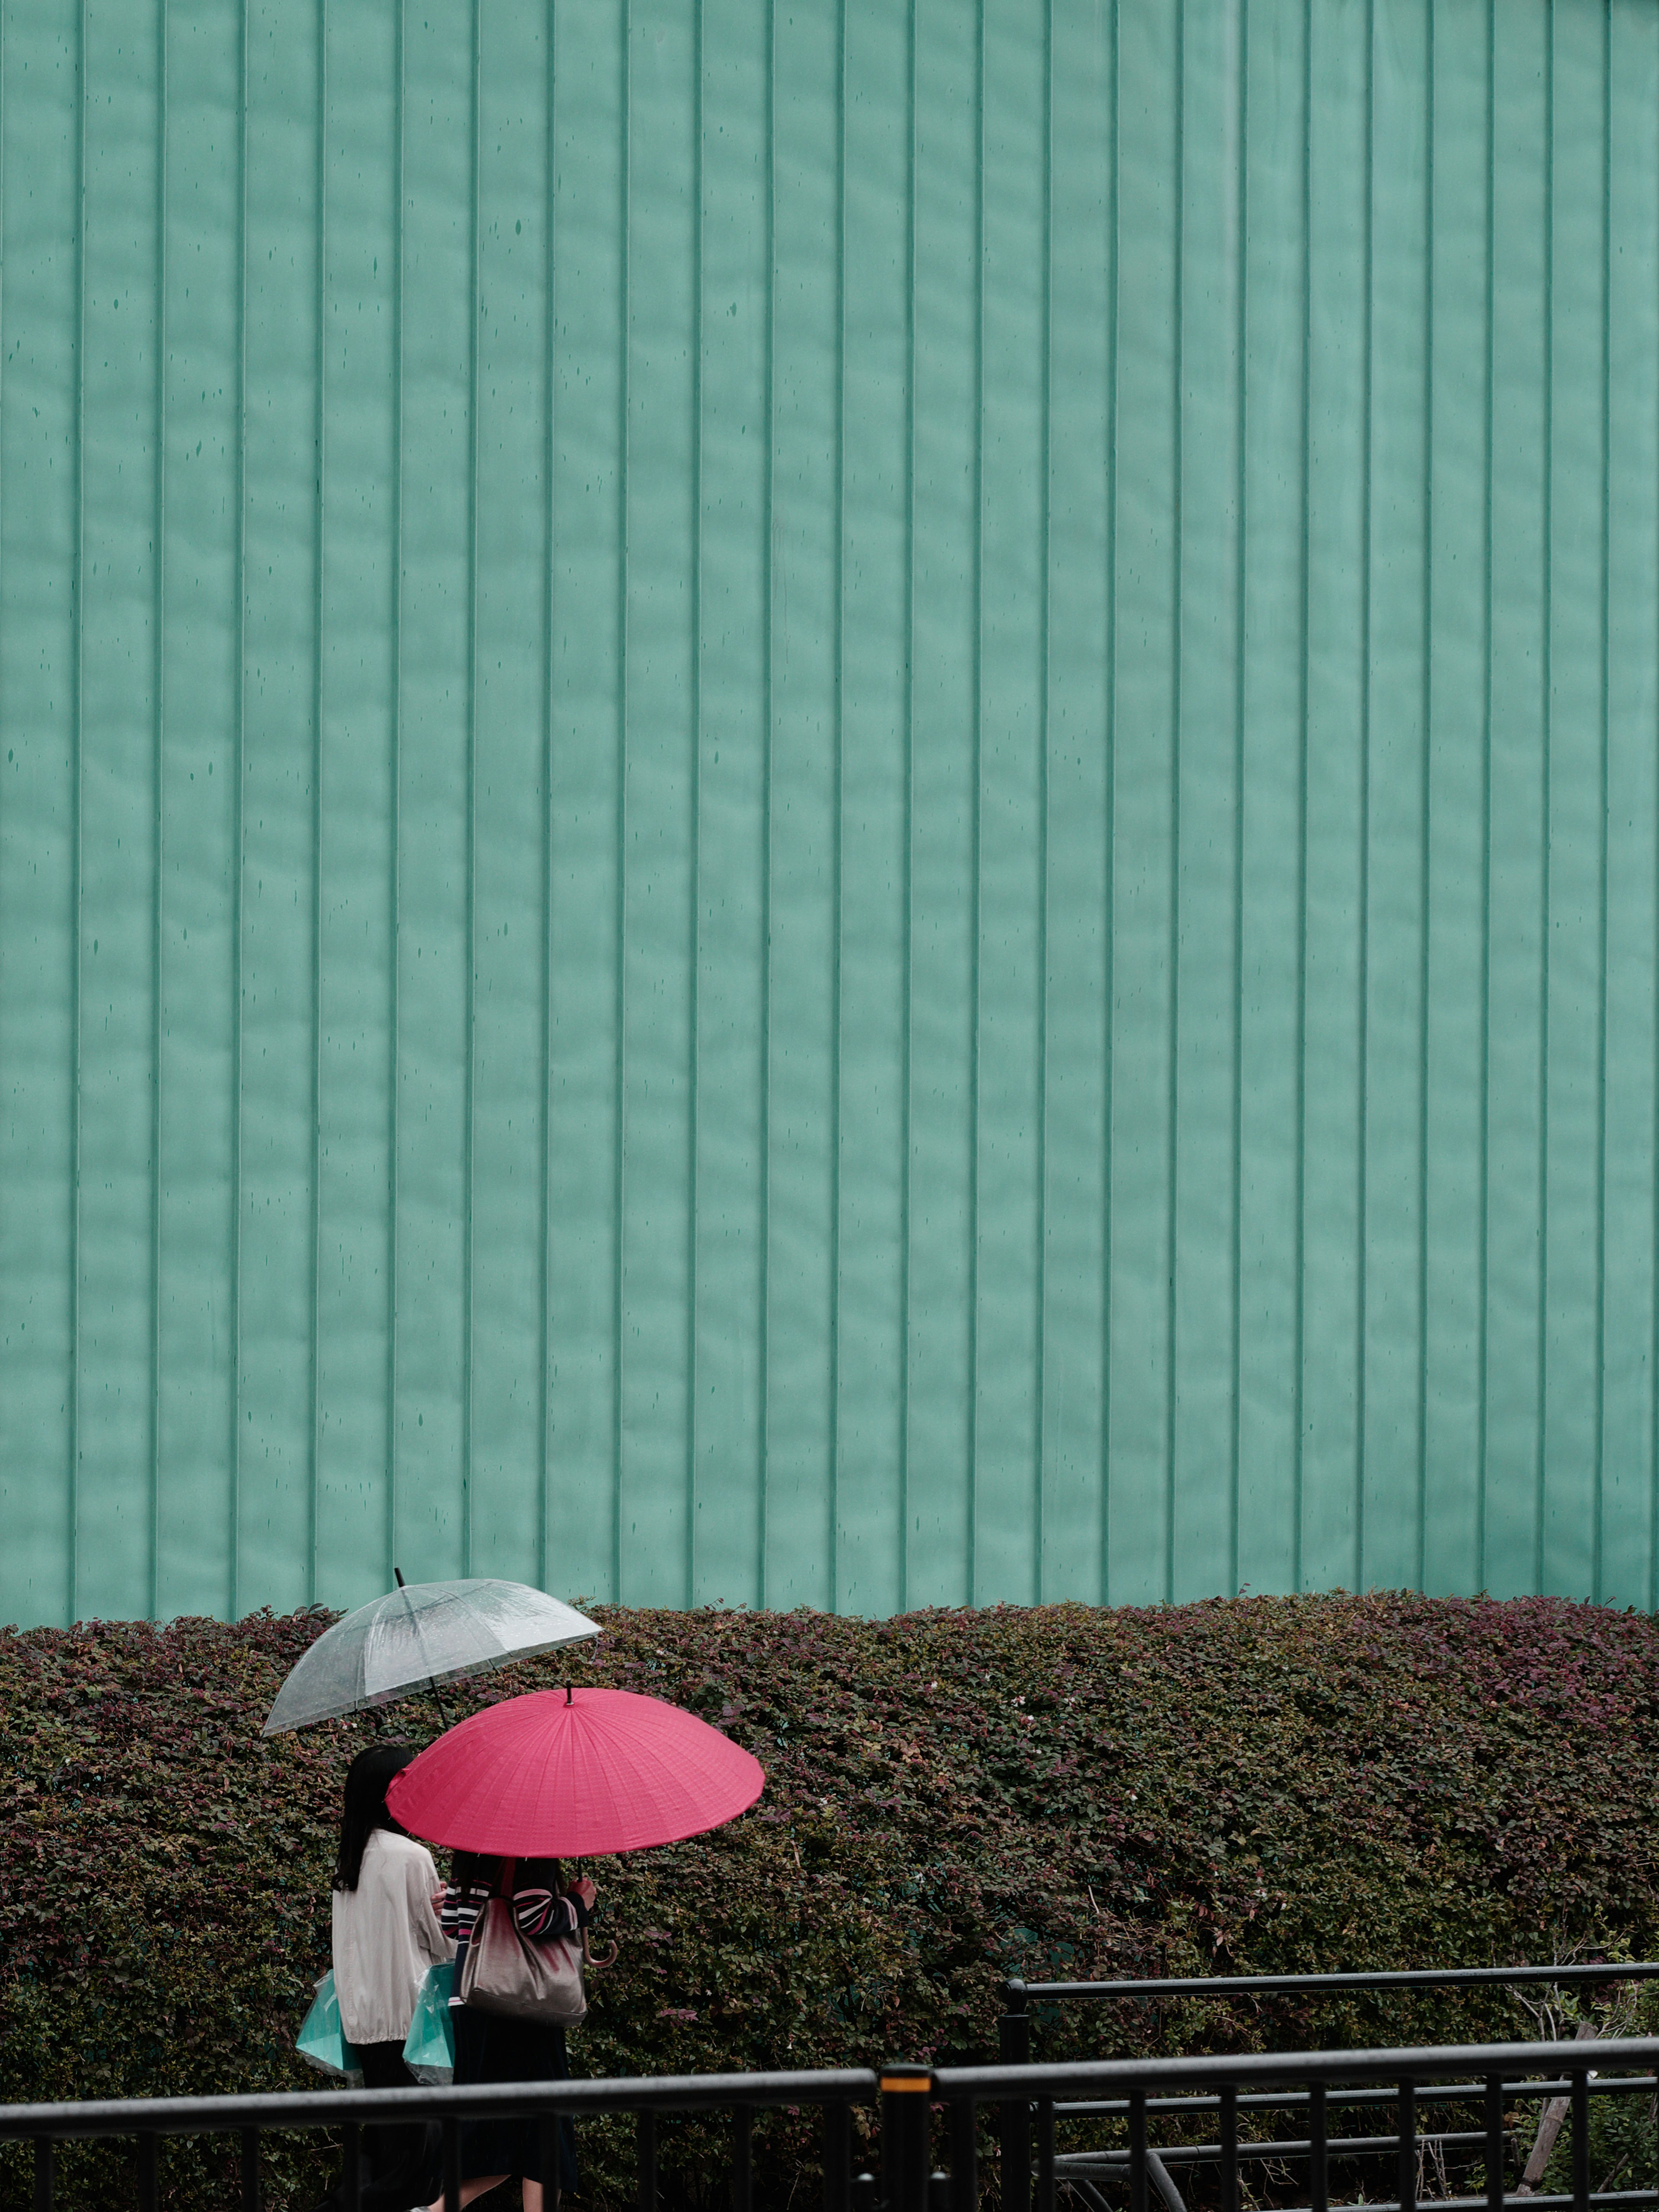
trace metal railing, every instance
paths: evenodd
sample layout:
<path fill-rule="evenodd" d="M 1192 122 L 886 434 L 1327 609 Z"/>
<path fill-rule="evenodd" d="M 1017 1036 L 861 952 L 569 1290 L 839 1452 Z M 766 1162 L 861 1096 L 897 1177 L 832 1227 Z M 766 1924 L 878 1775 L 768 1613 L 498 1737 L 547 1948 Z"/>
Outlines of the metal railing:
<path fill-rule="evenodd" d="M 240 2138 L 240 2212 L 262 2212 L 261 2144 L 265 2134 L 337 2130 L 342 2138 L 343 2198 L 347 2212 L 356 2212 L 362 2180 L 357 2150 L 364 2126 L 435 2121 L 441 2128 L 442 2192 L 448 2212 L 460 2212 L 460 2124 L 464 2120 L 506 2117 L 538 2120 L 543 2173 L 556 2176 L 559 2122 L 576 2116 L 630 2112 L 636 2116 L 637 2200 L 641 2208 L 655 2208 L 658 2198 L 657 2120 L 661 2113 L 727 2110 L 732 2114 L 731 2212 L 751 2212 L 752 2126 L 757 2111 L 815 2105 L 823 2108 L 824 2212 L 848 2212 L 854 2202 L 852 2112 L 878 2100 L 880 2078 L 871 2069 L 850 2069 L 519 2083 L 103 2100 L 93 2102 L 0 2106 L 0 2142 L 27 2140 L 33 2145 L 33 2212 L 53 2212 L 56 2145 L 70 2140 L 127 2138 L 136 2144 L 137 2212 L 158 2212 L 158 2148 L 164 2136 L 228 2136 Z M 559 2199 L 556 2183 L 545 2192 L 550 2210 Z"/>
<path fill-rule="evenodd" d="M 1005 1985 L 1006 2014 L 1025 2014 L 1030 2001 L 1156 2001 L 1178 1997 L 1220 1998 L 1287 1994 L 1310 1995 L 1489 1988 L 1542 1984 L 1567 1986 L 1616 1983 L 1659 1978 L 1659 1961 L 1629 1962 L 1362 1972 L 1133 1978 L 1111 1981 L 1008 1981 Z"/>
<path fill-rule="evenodd" d="M 1395 2193 L 1366 2212 L 1587 2212 L 1659 2206 L 1659 2131 L 1650 2132 L 1639 2186 L 1592 2190 L 1589 2118 L 1591 2095 L 1651 2094 L 1659 2063 L 1659 2039 L 1599 2040 L 933 2069 L 894 2063 L 881 2069 L 752 2074 L 0 2106 L 0 2140 L 33 2142 L 33 2212 L 52 2212 L 55 2146 L 70 2139 L 125 2137 L 136 2142 L 137 2212 L 157 2212 L 159 2142 L 173 2134 L 240 2137 L 241 2212 L 261 2212 L 261 2141 L 265 2133 L 325 2128 L 342 2132 L 347 2212 L 356 2212 L 358 2132 L 365 2124 L 434 2120 L 441 2127 L 443 2191 L 452 2212 L 459 2206 L 459 2124 L 465 2118 L 507 2115 L 540 2122 L 544 2172 L 555 2173 L 558 2122 L 580 2114 L 634 2113 L 638 2212 L 658 2212 L 658 2118 L 664 2112 L 729 2112 L 731 2212 L 753 2212 L 753 2124 L 757 2112 L 820 2106 L 823 2212 L 979 2212 L 979 2118 L 983 2107 L 1036 2113 L 1039 2148 L 1034 2212 L 1054 2212 L 1062 2185 L 1097 2211 L 1121 2187 L 1129 2212 L 1151 2212 L 1152 2192 L 1170 2203 L 1170 2159 L 1215 2167 L 1219 2212 L 1242 2212 L 1241 2169 L 1258 2158 L 1308 2168 L 1304 2212 L 1332 2212 L 1331 2165 L 1351 2156 L 1387 2157 Z M 1565 2097 L 1571 2116 L 1570 2191 L 1522 2197 L 1504 2180 L 1513 2106 Z M 1481 2194 L 1433 2197 L 1419 2185 L 1422 2148 L 1435 2140 L 1486 2154 Z M 1055 2118 L 1066 2112 L 1121 2124 L 1126 2141 L 1104 2149 L 1061 2154 L 1054 2148 Z M 854 2174 L 854 2111 L 879 2104 L 880 2175 Z M 1152 2114 L 1214 2118 L 1204 2141 L 1154 2148 L 1148 2127 Z M 1334 2110 L 1382 2106 L 1394 2112 L 1388 2132 L 1344 2138 L 1329 2132 Z M 1450 2103 L 1474 2107 L 1480 2124 L 1435 2136 L 1419 2128 L 1422 2107 Z M 1298 2115 L 1294 2136 L 1255 2140 L 1241 2128 L 1241 2117 L 1273 2112 Z M 1026 2212 L 1033 2176 L 1003 2167 L 1002 2212 Z M 949 2164 L 934 2168 L 935 2112 Z"/>
<path fill-rule="evenodd" d="M 1032 2003 L 1128 2001 L 1143 2004 L 1169 2000 L 1415 1992 L 1434 1990 L 1482 1990 L 1543 1984 L 1571 1987 L 1651 1979 L 1659 1977 L 1659 1960 L 1632 1962 L 1261 1975 L 1148 1978 L 1106 1981 L 1008 1981 L 1005 1985 L 1005 2011 L 999 2022 L 999 2057 L 1005 2066 L 1027 2066 L 1031 2059 Z M 1002 2107 L 1000 2158 L 1006 2205 L 1024 2207 L 1030 2199 L 1033 2108 L 1029 2102 L 1008 2101 Z M 1150 2148 L 1153 2183 L 1168 2212 L 1186 2212 L 1166 2169 L 1171 2151 L 1179 2163 L 1194 2162 L 1188 2145 Z M 1106 2109 L 1098 2106 L 1060 2104 L 1048 2123 L 1102 2116 Z M 1206 2109 L 1191 2100 L 1152 2100 L 1149 2112 L 1183 2112 Z M 1075 2154 L 1060 2154 L 1058 2171 L 1074 2183 L 1082 2176 Z M 1341 2099 L 1345 2106 L 1390 2101 L 1392 2097 L 1374 2091 Z M 1350 2138 L 1344 2147 L 1355 2156 L 1362 2154 L 1357 2142 Z M 1282 2107 L 1285 2099 L 1244 2100 Z M 1424 2140 L 1454 2148 L 1444 2134 Z M 1045 2156 L 1055 2157 L 1051 2136 Z M 1569 2094 L 1565 2082 L 1551 2094 Z M 1456 2101 L 1443 2091 L 1438 2101 Z"/>
<path fill-rule="evenodd" d="M 1419 2206 L 1502 2208 L 1523 2204 L 1536 2212 L 1659 2205 L 1659 2185 L 1596 2191 L 1589 2186 L 1589 2095 L 1652 2093 L 1659 2038 L 1602 2040 L 1097 2062 L 943 2070 L 934 2076 L 935 2093 L 947 2099 L 1000 2103 L 1005 2118 L 1004 2212 L 1025 2203 L 1030 2177 L 1006 2166 L 1007 2115 L 1036 2109 L 1039 2144 L 1036 2212 L 1054 2212 L 1058 2184 L 1066 2182 L 1092 2205 L 1105 2202 L 1094 2183 L 1120 2169 L 1127 2185 L 1129 2212 L 1147 2212 L 1152 2188 L 1171 2209 L 1179 2204 L 1164 2162 L 1182 2150 L 1219 2166 L 1220 2212 L 1240 2212 L 1240 2163 L 1257 2154 L 1286 2163 L 1306 2160 L 1310 2174 L 1307 2200 L 1296 2212 L 1329 2212 L 1332 2159 L 1388 2153 L 1395 2168 L 1396 2198 L 1367 2201 L 1367 2212 L 1419 2212 Z M 1572 2187 L 1566 2194 L 1520 2194 L 1506 2189 L 1509 2106 L 1563 2096 L 1571 2106 Z M 1418 2186 L 1419 2156 L 1431 2140 L 1417 2125 L 1421 2103 L 1478 2103 L 1483 2124 L 1456 2139 L 1485 2151 L 1484 2191 L 1477 2197 L 1429 2197 Z M 1053 2134 L 1057 2116 L 1087 2112 L 1123 2118 L 1128 2140 L 1123 2151 L 1058 2154 Z M 1153 2148 L 1147 2124 L 1152 2112 L 1218 2115 L 1218 2142 Z M 1328 2127 L 1331 2110 L 1362 2103 L 1394 2105 L 1396 2125 L 1387 2137 L 1332 2138 Z M 1290 2108 L 1308 2113 L 1306 2136 L 1260 2144 L 1240 2133 L 1240 2112 Z M 1659 2185 L 1659 2129 L 1650 2140 L 1649 2180 Z M 1066 2092 L 1087 2092 L 1088 2102 L 1060 2103 Z"/>

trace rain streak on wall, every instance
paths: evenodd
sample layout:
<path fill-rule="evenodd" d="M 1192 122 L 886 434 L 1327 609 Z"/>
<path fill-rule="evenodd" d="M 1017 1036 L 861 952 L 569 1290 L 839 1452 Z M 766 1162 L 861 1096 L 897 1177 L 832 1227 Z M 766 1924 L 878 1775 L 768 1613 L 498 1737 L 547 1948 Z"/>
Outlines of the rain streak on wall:
<path fill-rule="evenodd" d="M 1656 725 L 1659 720 L 1659 12 L 1644 0 L 3 0 L 0 84 L 0 1616 L 30 1621 L 354 1601 L 405 1573 L 506 1572 L 574 1596 L 843 1607 L 1382 1584 L 1654 1599 Z"/>

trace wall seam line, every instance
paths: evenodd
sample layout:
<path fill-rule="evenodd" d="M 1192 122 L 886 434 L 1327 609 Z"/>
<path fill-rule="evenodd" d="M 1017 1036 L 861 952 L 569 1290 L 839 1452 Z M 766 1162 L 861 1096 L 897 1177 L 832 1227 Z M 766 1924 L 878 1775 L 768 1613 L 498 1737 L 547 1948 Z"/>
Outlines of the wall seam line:
<path fill-rule="evenodd" d="M 1185 60 L 1185 0 L 1175 0 L 1174 32 L 1176 54 L 1173 271 L 1172 276 L 1172 486 L 1170 553 L 1172 597 L 1170 634 L 1170 898 L 1166 943 L 1169 968 L 1165 1152 L 1165 1224 L 1163 1594 L 1165 1603 L 1175 1601 L 1176 1440 L 1180 1181 L 1180 901 L 1184 624 L 1184 501 Z"/>
<path fill-rule="evenodd" d="M 1046 1322 L 1048 1146 L 1048 1056 L 1049 976 L 1049 760 L 1052 707 L 1053 173 L 1054 0 L 1043 0 L 1039 528 L 1039 677 L 1037 697 L 1038 837 L 1037 874 L 1037 1025 L 1036 1052 L 1034 1420 L 1034 1595 L 1038 1605 L 1044 1601 L 1046 1554 Z"/>
<path fill-rule="evenodd" d="M 231 889 L 231 1186 L 229 1196 L 229 1504 L 228 1609 L 232 1622 L 240 1613 L 242 1346 L 243 955 L 246 859 L 246 432 L 248 0 L 241 0 L 238 10 L 237 251 L 234 578 L 235 594 Z"/>
<path fill-rule="evenodd" d="M 77 9 L 76 198 L 76 203 L 75 358 L 76 445 L 72 495 L 75 521 L 71 728 L 71 797 L 70 1067 L 69 1270 L 69 1354 L 67 1409 L 66 1576 L 67 1620 L 74 1623 L 78 1607 L 80 1402 L 82 1380 L 81 1202 L 82 1056 L 82 1040 L 84 856 L 83 853 L 85 558 L 85 335 L 86 316 L 88 0 Z"/>
<path fill-rule="evenodd" d="M 478 514 L 481 320 L 483 316 L 480 223 L 482 107 L 482 0 L 471 0 L 470 150 L 470 289 L 467 537 L 466 546 L 469 623 L 466 653 L 465 921 L 465 935 L 463 1247 L 461 1572 L 466 1577 L 473 1571 L 474 1442 L 475 1158 L 476 1154 L 477 902 L 477 836 Z"/>
<path fill-rule="evenodd" d="M 687 1607 L 696 1604 L 699 1424 L 698 1322 L 700 1278 L 699 1036 L 702 900 L 701 863 L 702 744 L 702 603 L 704 431 L 703 363 L 703 136 L 704 131 L 703 8 L 692 7 L 692 49 L 691 460 L 690 662 L 688 673 L 690 706 L 687 1157 L 687 1291 L 684 1322 L 686 1367 L 684 1585 Z"/>
<path fill-rule="evenodd" d="M 307 1602 L 317 1603 L 319 1527 L 320 1434 L 320 1278 L 321 1261 L 320 1139 L 322 1003 L 323 817 L 322 804 L 324 672 L 326 330 L 326 0 L 318 0 L 316 46 L 318 118 L 316 145 L 314 435 L 313 747 L 311 804 L 312 877 L 311 943 L 310 1314 L 310 1404 Z"/>
<path fill-rule="evenodd" d="M 983 589 L 984 307 L 985 0 L 975 0 L 975 263 L 973 319 L 974 444 L 972 464 L 973 542 L 972 556 L 970 875 L 970 939 L 969 1117 L 968 1449 L 967 1456 L 967 1604 L 977 1603 L 977 1513 L 979 1419 L 979 1301 L 982 798 L 983 757 Z"/>
<path fill-rule="evenodd" d="M 402 636 L 404 598 L 403 526 L 405 236 L 404 148 L 406 118 L 406 0 L 397 0 L 394 10 L 394 230 L 392 280 L 392 549 L 388 789 L 389 805 L 388 926 L 389 929 L 387 1115 L 388 1188 L 386 1267 L 386 1567 L 395 1571 L 399 1547 L 398 1502 L 398 1285 L 400 1258 L 400 1139 Z"/>
<path fill-rule="evenodd" d="M 771 1176 L 771 1054 L 774 692 L 775 399 L 776 0 L 766 0 L 764 70 L 766 84 L 764 243 L 766 283 L 763 407 L 765 441 L 763 483 L 762 625 L 761 956 L 758 1054 L 759 1119 L 757 1291 L 756 1604 L 764 1609 L 768 1601 L 768 1505 L 770 1384 L 769 1282 Z"/>
<path fill-rule="evenodd" d="M 1611 6 L 1602 11 L 1601 349 L 1600 432 L 1600 616 L 1599 629 L 1600 730 L 1598 977 L 1596 1065 L 1597 1093 L 1595 1335 L 1594 1483 L 1591 1596 L 1596 1604 L 1603 1602 L 1606 1417 L 1606 1243 L 1607 1123 L 1607 983 L 1610 773 L 1610 676 L 1611 501 L 1612 83 L 1613 15 Z"/>
<path fill-rule="evenodd" d="M 1298 446 L 1299 471 L 1297 902 L 1293 1273 L 1292 1462 L 1292 1590 L 1300 1595 L 1305 1582 L 1304 1427 L 1305 1424 L 1308 923 L 1308 846 L 1311 624 L 1311 436 L 1312 271 L 1313 0 L 1304 0 L 1303 11 L 1302 131 L 1300 198 L 1302 307 L 1300 334 Z"/>
<path fill-rule="evenodd" d="M 1370 805 L 1371 669 L 1372 497 L 1374 293 L 1373 251 L 1375 175 L 1375 0 L 1366 0 L 1364 69 L 1362 432 L 1360 580 L 1358 880 L 1357 1170 L 1356 1371 L 1354 1492 L 1354 1587 L 1364 1590 L 1368 1294 L 1368 1182 Z"/>
<path fill-rule="evenodd" d="M 829 1612 L 839 1612 L 839 1467 L 840 1436 L 842 1021 L 842 980 L 845 636 L 845 409 L 847 169 L 846 122 L 847 106 L 846 0 L 836 0 L 835 448 L 832 719 L 833 766 L 831 1006 L 829 1275 L 830 1301 L 827 1576 Z"/>
<path fill-rule="evenodd" d="M 1421 586 L 1422 660 L 1420 695 L 1421 751 L 1419 775 L 1419 933 L 1418 973 L 1418 1089 L 1416 1429 L 1414 1586 L 1421 1593 L 1426 1580 L 1428 1378 L 1430 1002 L 1432 882 L 1431 860 L 1432 820 L 1434 508 L 1434 406 L 1435 161 L 1436 100 L 1434 7 L 1425 9 L 1423 425 L 1423 548 Z"/>
<path fill-rule="evenodd" d="M 1479 1243 L 1477 1286 L 1476 1583 L 1486 1587 L 1490 1267 L 1490 1046 L 1492 998 L 1492 798 L 1494 482 L 1493 416 L 1495 394 L 1496 0 L 1486 0 L 1486 88 L 1485 329 L 1483 450 L 1480 965 L 1479 1177 Z"/>
<path fill-rule="evenodd" d="M 1236 278 L 1234 635 L 1232 884 L 1230 1253 L 1231 1328 L 1229 1388 L 1228 1595 L 1238 1592 L 1243 1310 L 1242 1194 L 1243 1127 L 1244 785 L 1247 636 L 1249 328 L 1249 0 L 1237 0 L 1238 58 Z"/>
<path fill-rule="evenodd" d="M 161 1146 L 162 1090 L 165 822 L 164 738 L 166 701 L 166 544 L 167 107 L 168 0 L 160 0 L 158 13 L 158 116 L 155 192 L 157 232 L 155 499 L 155 531 L 154 625 L 155 700 L 152 738 L 154 790 L 151 1012 L 149 1438 L 148 1559 L 148 1614 L 152 1620 L 159 1619 L 161 1599 Z"/>
<path fill-rule="evenodd" d="M 906 9 L 906 177 L 904 471 L 903 575 L 902 620 L 903 676 L 902 751 L 902 965 L 899 1236 L 899 1310 L 897 1396 L 897 1591 L 899 1612 L 908 1609 L 908 1587 L 911 1262 L 915 776 L 915 599 L 916 404 L 916 0 L 908 0 Z"/>
<path fill-rule="evenodd" d="M 6 218 L 5 118 L 6 55 L 4 5 L 0 4 L 0 431 L 3 428 L 7 353 L 5 345 L 6 316 L 5 254 Z M 76 1604 L 74 1528 L 74 1498 L 66 1500 L 65 1528 L 65 1593 L 68 1607 L 64 1625 L 73 1624 Z M 68 1441 L 72 1482 L 79 1446 L 71 1407 Z M 0 635 L 3 635 L 6 613 L 5 562 L 0 559 Z M 4 474 L 0 471 L 0 546 L 3 546 L 6 507 Z M 0 799 L 0 836 L 3 836 L 9 809 L 4 800 Z"/>
<path fill-rule="evenodd" d="M 1546 0 L 1544 236 L 1542 549 L 1540 911 L 1540 1029 L 1538 1085 L 1540 1119 L 1538 1176 L 1540 1264 L 1536 1318 L 1537 1346 L 1533 1565 L 1534 1593 L 1541 1594 L 1544 1582 L 1544 1535 L 1547 1474 L 1549 1229 L 1549 1059 L 1551 994 L 1550 963 L 1552 876 L 1551 860 L 1553 699 L 1553 450 L 1554 0 Z"/>
<path fill-rule="evenodd" d="M 1118 374 L 1120 255 L 1120 0 L 1110 0 L 1109 23 L 1110 88 L 1109 118 L 1108 204 L 1104 244 L 1107 256 L 1105 567 L 1103 706 L 1105 774 L 1102 910 L 1103 951 L 1103 1093 L 1102 1121 L 1103 1210 L 1101 1244 L 1102 1330 L 1098 1581 L 1100 1603 L 1109 1605 L 1111 1586 L 1111 1425 L 1113 1291 L 1113 1134 L 1115 1083 L 1115 891 L 1117 580 L 1116 567 L 1119 409 Z"/>
<path fill-rule="evenodd" d="M 1659 1266 L 1651 1279 L 1653 1301 L 1648 1350 L 1649 1381 L 1649 1432 L 1647 1611 L 1659 1613 Z M 1652 1061 L 1653 1103 L 1650 1134 L 1652 1146 L 1653 1184 L 1649 1226 L 1650 1252 L 1659 1263 L 1659 941 L 1650 945 L 1654 985 L 1654 1047 Z M 1656 812 L 1655 876 L 1659 878 L 1659 814 Z M 1656 393 L 1656 431 L 1659 433 L 1659 393 Z M 1659 555 L 1659 530 L 1656 526 L 1655 550 Z M 1659 739 L 1659 730 L 1650 733 Z"/>
<path fill-rule="evenodd" d="M 542 805 L 539 826 L 541 896 L 541 973 L 538 1102 L 541 1143 L 538 1166 L 538 1384 L 537 1556 L 538 1586 L 546 1589 L 550 1566 L 552 1334 L 550 1304 L 552 1212 L 552 1062 L 554 972 L 553 823 L 556 764 L 555 715 L 555 664 L 557 603 L 556 252 L 557 125 L 556 110 L 558 7 L 550 5 L 545 13 L 544 269 L 543 465 L 545 516 L 542 618 Z"/>
<path fill-rule="evenodd" d="M 631 62 L 632 0 L 622 0 L 620 53 L 620 216 L 617 614 L 617 746 L 616 835 L 616 964 L 613 1013 L 612 1419 L 611 1601 L 621 1603 L 623 1499 L 623 1317 L 625 1304 L 623 1220 L 626 1117 L 626 955 L 628 800 L 629 415 L 631 161 Z"/>

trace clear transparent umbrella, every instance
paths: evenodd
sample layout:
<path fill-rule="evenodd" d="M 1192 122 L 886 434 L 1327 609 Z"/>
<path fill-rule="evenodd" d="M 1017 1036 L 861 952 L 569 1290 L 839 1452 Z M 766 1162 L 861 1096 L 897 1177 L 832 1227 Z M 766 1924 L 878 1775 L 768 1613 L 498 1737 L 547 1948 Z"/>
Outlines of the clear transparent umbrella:
<path fill-rule="evenodd" d="M 599 1626 L 569 1606 L 528 1586 L 497 1579 L 475 1578 L 404 1586 L 349 1613 L 319 1637 L 287 1675 L 261 1733 L 269 1735 L 376 1706 L 539 1653 L 600 1635 Z"/>

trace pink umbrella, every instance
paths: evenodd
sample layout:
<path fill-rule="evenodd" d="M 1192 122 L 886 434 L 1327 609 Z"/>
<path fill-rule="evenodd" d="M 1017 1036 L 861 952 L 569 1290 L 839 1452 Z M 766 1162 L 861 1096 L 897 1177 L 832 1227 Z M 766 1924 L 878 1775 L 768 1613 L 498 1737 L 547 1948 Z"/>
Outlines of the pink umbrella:
<path fill-rule="evenodd" d="M 758 1760 L 696 1716 L 654 1698 L 611 1688 L 579 1687 L 527 1693 L 486 1708 L 441 1735 L 395 1779 L 386 1801 L 392 1814 L 412 1833 L 450 1847 L 501 1856 L 574 1857 L 625 1851 L 678 1840 L 729 1821 L 757 1800 L 766 1778 Z"/>

